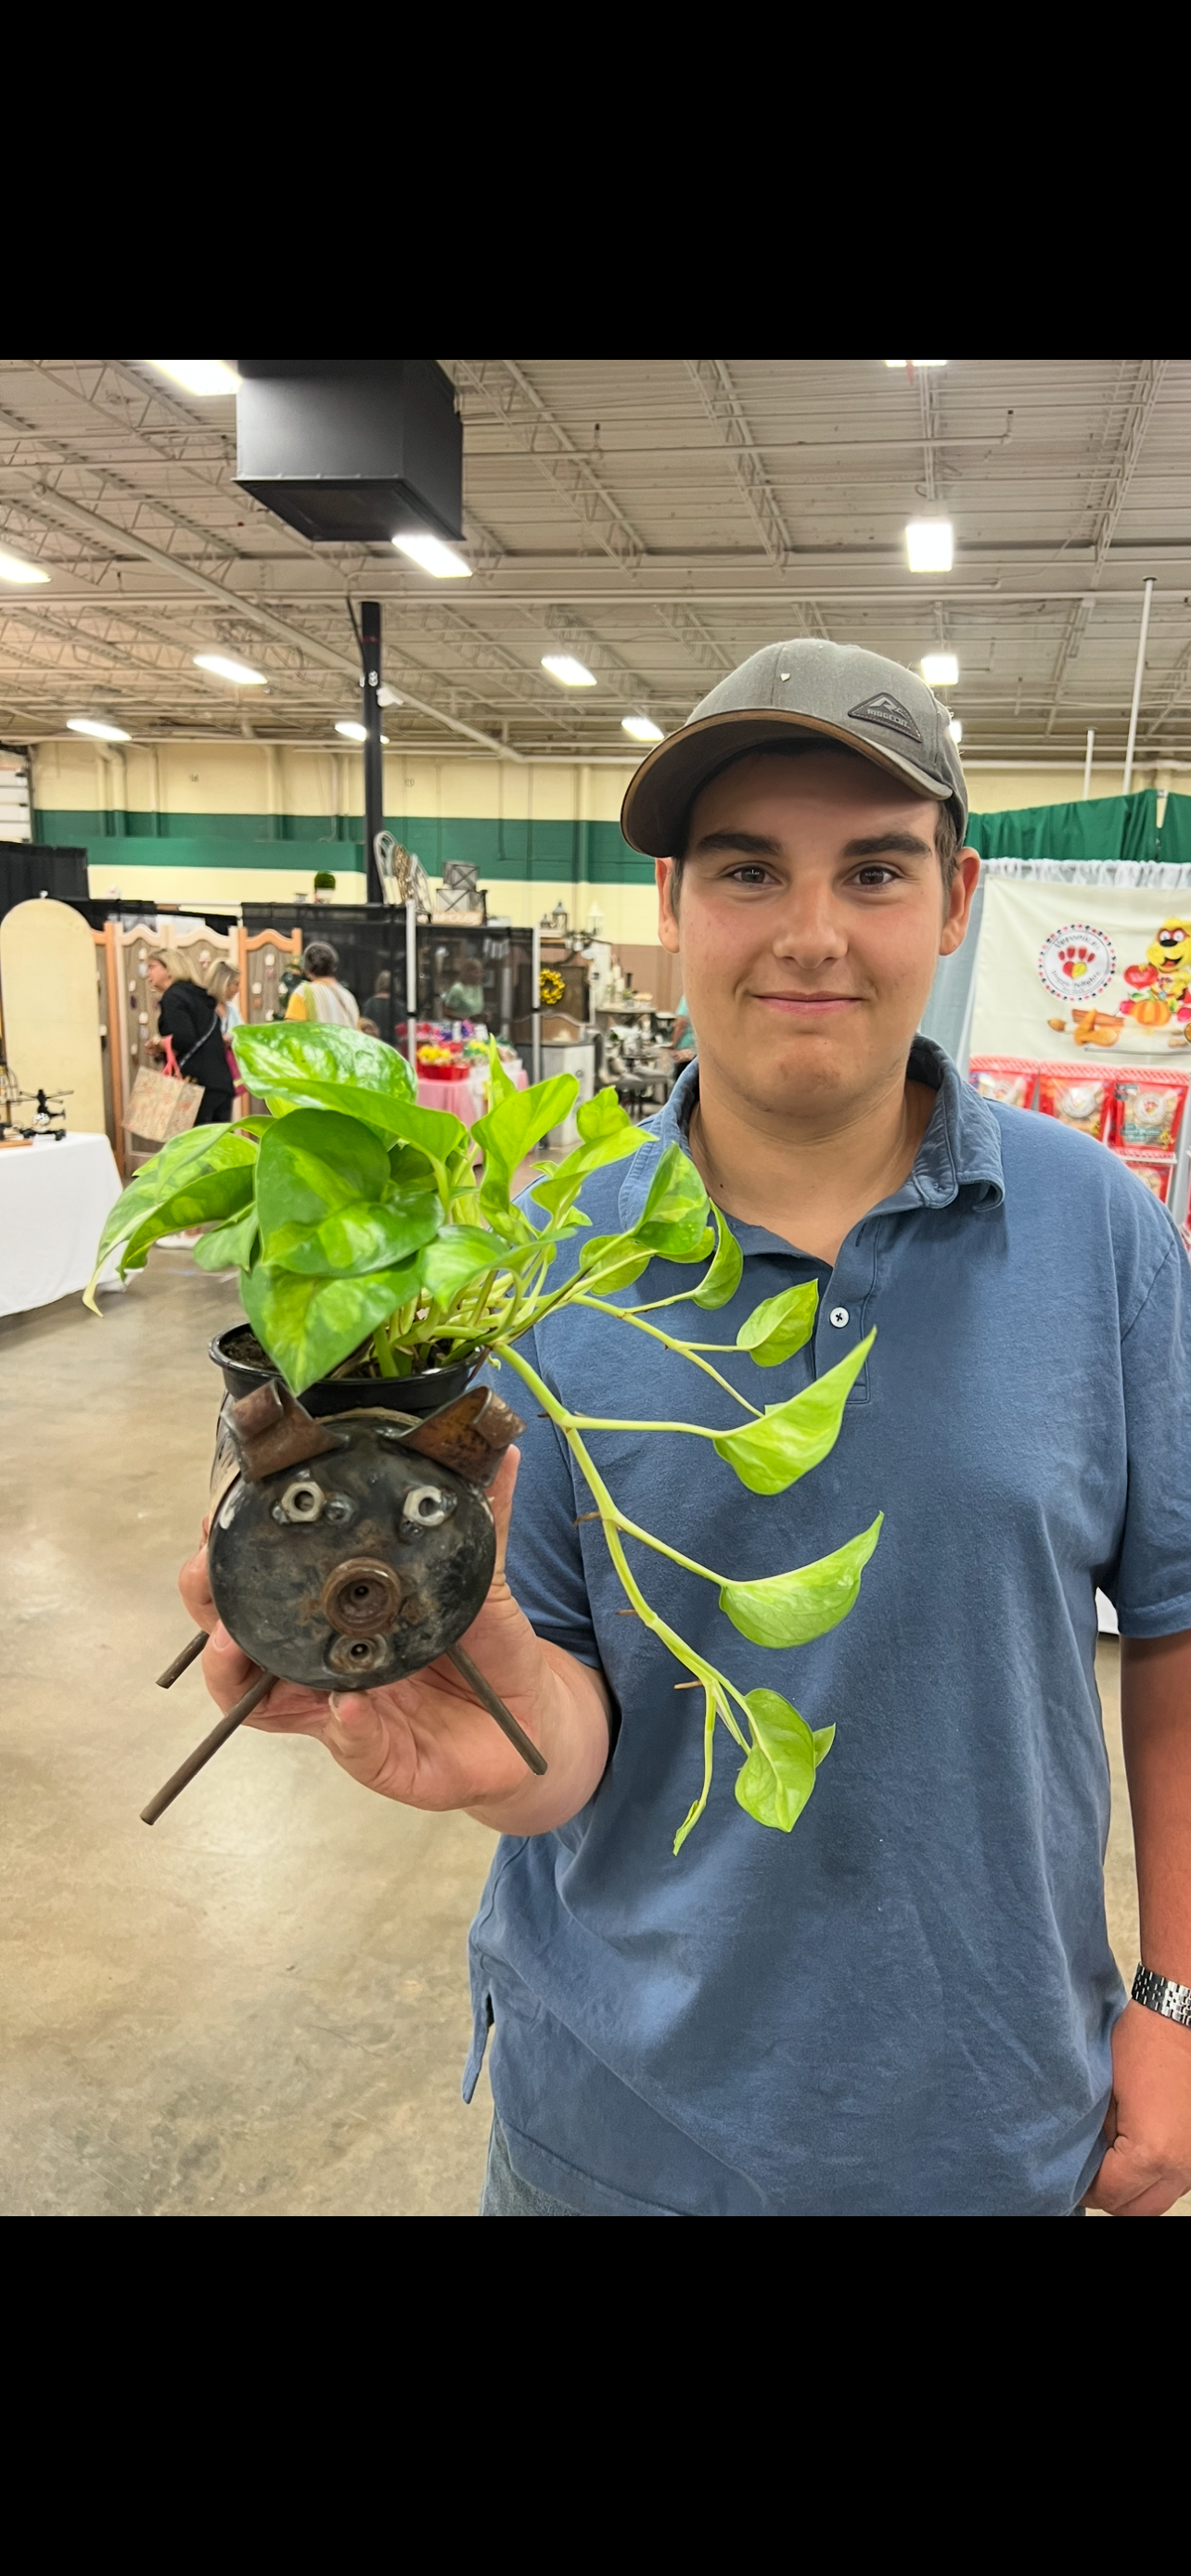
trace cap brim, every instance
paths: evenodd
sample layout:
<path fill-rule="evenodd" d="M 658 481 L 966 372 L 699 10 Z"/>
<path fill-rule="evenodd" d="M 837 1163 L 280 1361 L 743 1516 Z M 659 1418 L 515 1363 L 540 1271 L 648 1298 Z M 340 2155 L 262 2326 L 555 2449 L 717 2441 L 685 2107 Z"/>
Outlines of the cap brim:
<path fill-rule="evenodd" d="M 621 829 L 626 842 L 643 854 L 661 858 L 675 854 L 694 798 L 720 769 L 744 753 L 790 744 L 791 738 L 820 736 L 837 742 L 936 803 L 947 803 L 951 792 L 893 749 L 877 748 L 852 728 L 798 712 L 777 710 L 730 711 L 699 719 L 678 730 L 650 753 L 634 774 L 621 807 Z"/>

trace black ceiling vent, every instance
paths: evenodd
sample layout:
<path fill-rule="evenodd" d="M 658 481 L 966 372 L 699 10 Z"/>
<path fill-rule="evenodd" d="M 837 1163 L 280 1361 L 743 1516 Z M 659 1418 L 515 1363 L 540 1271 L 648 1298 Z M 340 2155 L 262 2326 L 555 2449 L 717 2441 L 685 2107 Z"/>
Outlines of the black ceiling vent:
<path fill-rule="evenodd" d="M 322 542 L 383 541 L 410 531 L 427 530 L 453 540 L 461 538 L 462 432 L 450 380 L 434 360 L 238 361 L 242 384 L 237 396 L 237 481 L 248 492 L 308 538 Z"/>

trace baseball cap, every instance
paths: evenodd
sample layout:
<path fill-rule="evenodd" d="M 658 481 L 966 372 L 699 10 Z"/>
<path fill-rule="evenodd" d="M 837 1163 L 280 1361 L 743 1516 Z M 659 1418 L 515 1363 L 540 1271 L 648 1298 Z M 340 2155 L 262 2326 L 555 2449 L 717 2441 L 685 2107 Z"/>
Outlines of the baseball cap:
<path fill-rule="evenodd" d="M 687 722 L 653 749 L 634 774 L 622 806 L 621 826 L 626 842 L 646 855 L 669 856 L 677 849 L 694 797 L 720 769 L 742 754 L 823 736 L 856 752 L 925 795 L 949 806 L 963 842 L 969 807 L 962 767 L 949 729 L 950 714 L 920 676 L 886 657 L 823 639 L 801 638 L 764 647 L 722 680 L 697 704 Z"/>

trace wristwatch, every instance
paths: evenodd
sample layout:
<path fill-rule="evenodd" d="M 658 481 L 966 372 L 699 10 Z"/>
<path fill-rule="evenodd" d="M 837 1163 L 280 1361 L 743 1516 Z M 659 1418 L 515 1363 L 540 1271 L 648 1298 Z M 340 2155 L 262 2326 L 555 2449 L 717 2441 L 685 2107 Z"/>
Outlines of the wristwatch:
<path fill-rule="evenodd" d="M 1160 1976 L 1139 1963 L 1132 1988 L 1132 2000 L 1164 2017 L 1191 2029 L 1191 1986 Z"/>

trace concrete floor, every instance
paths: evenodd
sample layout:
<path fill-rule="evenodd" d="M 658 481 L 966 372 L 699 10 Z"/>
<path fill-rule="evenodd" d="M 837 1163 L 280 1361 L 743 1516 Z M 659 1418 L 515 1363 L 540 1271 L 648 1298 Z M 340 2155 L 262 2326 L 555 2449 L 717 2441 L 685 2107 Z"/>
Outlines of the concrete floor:
<path fill-rule="evenodd" d="M 7 2215 L 474 2215 L 480 2189 L 490 2108 L 484 2087 L 465 2111 L 458 2082 L 468 2040 L 465 1935 L 493 1845 L 467 1818 L 423 1817 L 360 1794 L 314 1745 L 241 1734 L 151 1832 L 138 1810 L 209 1723 L 209 1705 L 196 1672 L 162 1695 L 153 1680 L 189 1633 L 174 1583 L 203 1511 L 218 1385 L 205 1345 L 238 1312 L 233 1286 L 196 1272 L 187 1253 L 156 1253 L 125 1296 L 105 1299 L 100 1323 L 73 1301 L 0 1323 L 4 1532 L 0 1604 L 7 1686 L 2 1724 L 3 1971 L 0 1988 L 5 2080 L 0 2097 L 0 2211 Z M 1136 1963 L 1137 1935 L 1127 1811 L 1118 1798 L 1108 1872 L 1111 1935 L 1127 1977 Z M 1116 1784 L 1121 1786 L 1116 1644 L 1102 1650 L 1105 1709 Z"/>

